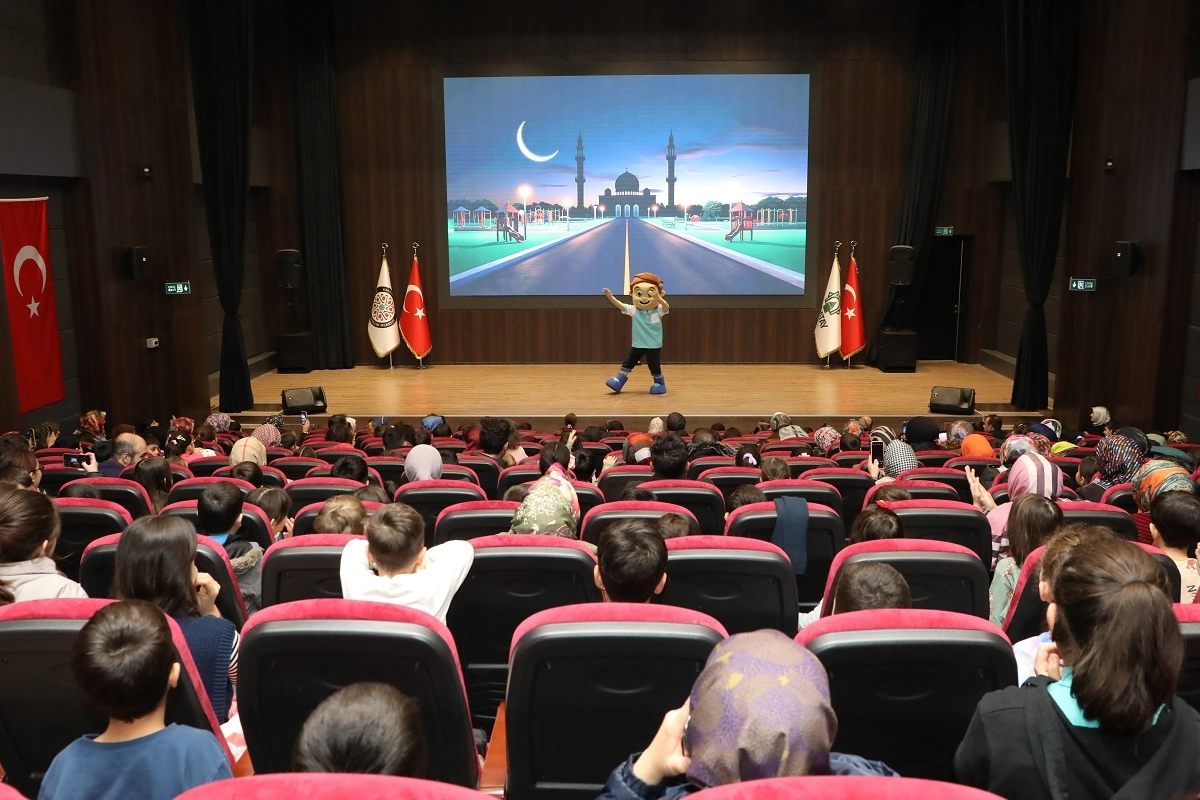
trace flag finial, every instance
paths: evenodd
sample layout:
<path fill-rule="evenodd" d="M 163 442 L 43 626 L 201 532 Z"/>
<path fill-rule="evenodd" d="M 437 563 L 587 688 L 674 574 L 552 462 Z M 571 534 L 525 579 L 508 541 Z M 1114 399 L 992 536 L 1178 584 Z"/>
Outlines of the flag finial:
<path fill-rule="evenodd" d="M 383 253 L 383 257 L 386 258 L 387 252 L 389 248 L 389 244 L 385 242 L 381 245 Z"/>
<path fill-rule="evenodd" d="M 420 246 L 418 242 L 414 242 L 412 243 L 413 255 L 415 259 L 417 256 L 417 250 Z"/>
<path fill-rule="evenodd" d="M 853 255 L 855 251 L 857 246 L 857 241 L 852 239 L 851 244 L 851 254 Z"/>
<path fill-rule="evenodd" d="M 841 245 L 842 247 L 842 242 L 840 240 L 835 242 L 835 256 L 840 250 Z"/>

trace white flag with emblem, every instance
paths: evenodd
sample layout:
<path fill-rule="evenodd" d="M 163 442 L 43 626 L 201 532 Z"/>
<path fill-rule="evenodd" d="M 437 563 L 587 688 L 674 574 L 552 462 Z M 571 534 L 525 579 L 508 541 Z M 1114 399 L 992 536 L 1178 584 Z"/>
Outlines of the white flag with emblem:
<path fill-rule="evenodd" d="M 400 345 L 400 335 L 398 327 L 389 266 L 386 256 L 383 256 L 375 294 L 371 305 L 368 332 L 373 349 L 379 357 L 387 356 Z"/>
<path fill-rule="evenodd" d="M 840 265 L 835 253 L 826 289 L 820 300 L 819 313 L 815 330 L 815 340 L 818 357 L 823 358 L 839 350 L 841 343 L 841 299 L 842 287 Z"/>

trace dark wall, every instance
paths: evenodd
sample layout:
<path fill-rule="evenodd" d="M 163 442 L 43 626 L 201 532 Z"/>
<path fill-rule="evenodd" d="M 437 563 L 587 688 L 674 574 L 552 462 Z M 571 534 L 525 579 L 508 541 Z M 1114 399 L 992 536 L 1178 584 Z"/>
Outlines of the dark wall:
<path fill-rule="evenodd" d="M 1015 210 L 1010 184 L 1004 184 L 1005 207 L 1000 282 L 998 294 L 996 350 L 1015 359 L 1018 352 L 1023 323 L 1028 305 L 1026 297 L 1018 247 Z M 1067 214 L 1064 208 L 1053 281 L 1045 303 L 1045 308 L 1049 356 L 1048 365 L 1051 373 L 1056 373 L 1060 344 L 1060 325 L 1062 294 L 1066 283 L 1064 260 Z M 1063 342 L 1070 349 L 1071 342 Z M 1064 331 L 1069 337 L 1071 331 Z"/>

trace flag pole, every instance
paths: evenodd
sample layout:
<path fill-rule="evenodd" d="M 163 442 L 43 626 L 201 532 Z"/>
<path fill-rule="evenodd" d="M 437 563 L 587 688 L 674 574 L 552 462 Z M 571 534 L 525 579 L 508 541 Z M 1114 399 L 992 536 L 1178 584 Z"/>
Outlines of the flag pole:
<path fill-rule="evenodd" d="M 854 263 L 854 257 L 857 244 L 857 240 L 852 240 L 850 244 L 851 244 L 851 259 Z M 851 360 L 852 356 L 848 356 L 846 359 L 845 368 L 848 369 L 851 367 Z M 857 299 L 856 302 L 857 305 Z"/>
<path fill-rule="evenodd" d="M 839 254 L 842 243 L 840 240 L 835 242 L 835 262 Z M 826 356 L 826 364 L 821 368 L 827 370 L 831 369 L 831 354 Z M 839 326 L 840 324 L 840 318 L 839 320 Z"/>
<path fill-rule="evenodd" d="M 413 257 L 415 262 L 417 256 L 417 251 L 420 245 L 415 240 L 412 244 Z M 417 369 L 424 369 L 423 358 L 418 356 L 418 364 Z"/>

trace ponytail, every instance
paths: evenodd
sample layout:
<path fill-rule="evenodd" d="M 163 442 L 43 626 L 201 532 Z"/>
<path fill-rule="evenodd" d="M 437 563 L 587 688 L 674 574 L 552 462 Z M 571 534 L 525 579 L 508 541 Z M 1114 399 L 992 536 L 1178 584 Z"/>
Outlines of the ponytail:
<path fill-rule="evenodd" d="M 21 490 L 15 490 L 0 494 L 0 563 L 16 563 L 31 560 L 40 555 L 51 557 L 59 534 L 60 523 L 57 511 L 51 500 L 36 492 Z M 15 602 L 15 597 L 10 582 L 0 581 L 0 606 Z M 43 553 L 42 542 L 49 542 Z"/>

